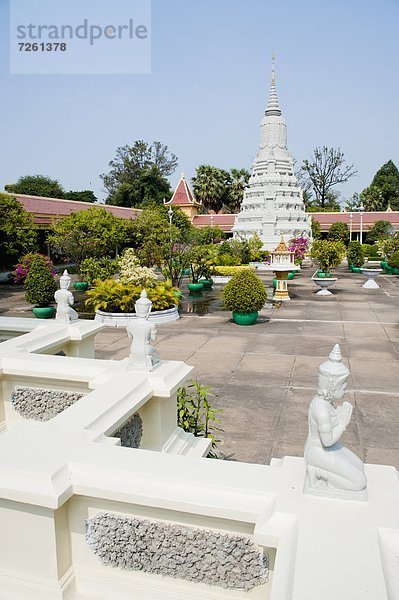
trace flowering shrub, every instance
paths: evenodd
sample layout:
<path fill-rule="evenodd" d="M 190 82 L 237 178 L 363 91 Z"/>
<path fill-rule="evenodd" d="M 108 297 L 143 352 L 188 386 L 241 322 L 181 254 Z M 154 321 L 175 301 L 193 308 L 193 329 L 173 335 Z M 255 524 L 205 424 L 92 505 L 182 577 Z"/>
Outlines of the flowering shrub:
<path fill-rule="evenodd" d="M 19 263 L 15 265 L 15 269 L 13 273 L 13 282 L 16 284 L 24 284 L 27 276 L 30 270 L 32 262 L 36 257 L 40 257 L 45 265 L 48 267 L 49 272 L 53 275 L 56 273 L 53 262 L 47 257 L 39 253 L 28 253 L 21 258 Z"/>
<path fill-rule="evenodd" d="M 119 260 L 119 278 L 122 283 L 129 283 L 143 287 L 154 287 L 157 282 L 157 277 L 155 272 L 150 267 L 142 267 L 133 249 L 131 248 L 126 248 L 122 256 Z"/>
<path fill-rule="evenodd" d="M 289 242 L 288 250 L 295 253 L 294 256 L 295 264 L 299 264 L 305 257 L 306 253 L 309 248 L 309 240 L 306 236 L 301 236 L 296 238 L 292 238 Z"/>

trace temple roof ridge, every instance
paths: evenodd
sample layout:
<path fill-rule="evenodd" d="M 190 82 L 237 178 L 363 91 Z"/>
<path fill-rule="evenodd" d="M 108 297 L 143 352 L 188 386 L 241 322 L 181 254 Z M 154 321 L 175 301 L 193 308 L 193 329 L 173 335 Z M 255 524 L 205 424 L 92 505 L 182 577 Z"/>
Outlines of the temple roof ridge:
<path fill-rule="evenodd" d="M 184 173 L 182 173 L 179 181 L 175 189 L 170 201 L 163 203 L 166 205 L 178 205 L 182 206 L 189 205 L 199 206 L 202 204 L 196 200 L 191 191 L 186 180 Z"/>

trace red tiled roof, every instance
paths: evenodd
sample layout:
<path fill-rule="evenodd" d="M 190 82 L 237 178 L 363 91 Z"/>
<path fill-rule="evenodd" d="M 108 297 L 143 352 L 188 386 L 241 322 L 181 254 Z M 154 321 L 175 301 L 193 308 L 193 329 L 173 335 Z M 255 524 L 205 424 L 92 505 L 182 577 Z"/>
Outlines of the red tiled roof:
<path fill-rule="evenodd" d="M 192 220 L 192 224 L 196 227 L 200 228 L 207 227 L 213 225 L 218 227 L 224 231 L 230 232 L 234 225 L 236 214 L 207 214 L 205 215 L 198 215 L 194 216 Z M 213 219 L 210 218 L 213 217 Z"/>
<path fill-rule="evenodd" d="M 127 219 L 135 219 L 141 211 L 138 209 L 127 208 L 101 204 L 95 204 L 78 201 L 73 201 L 69 200 L 17 194 L 9 194 L 13 196 L 22 204 L 23 208 L 33 215 L 35 223 L 44 227 L 52 223 L 53 218 L 60 218 L 65 216 L 69 216 L 72 212 L 76 212 L 82 210 L 86 210 L 94 206 L 104 208 L 107 212 L 111 212 L 115 216 Z"/>
<path fill-rule="evenodd" d="M 360 215 L 358 211 L 353 211 L 352 213 L 348 212 L 326 213 L 327 212 L 307 213 L 320 223 L 321 229 L 327 231 L 334 222 L 344 222 L 350 225 L 350 214 L 352 214 L 352 231 L 360 231 Z M 390 212 L 363 212 L 363 229 L 366 231 L 372 227 L 377 220 L 384 220 L 390 222 L 395 229 L 399 229 L 399 211 L 394 211 Z"/>
<path fill-rule="evenodd" d="M 184 175 L 182 175 L 180 180 L 176 188 L 170 201 L 164 204 L 171 205 L 169 204 L 178 205 L 200 205 L 194 198 L 188 185 Z"/>

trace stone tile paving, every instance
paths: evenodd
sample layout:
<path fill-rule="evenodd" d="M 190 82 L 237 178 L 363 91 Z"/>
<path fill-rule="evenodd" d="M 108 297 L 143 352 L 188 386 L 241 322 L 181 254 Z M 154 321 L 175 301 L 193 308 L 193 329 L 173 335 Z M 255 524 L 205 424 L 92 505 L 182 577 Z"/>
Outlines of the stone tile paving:
<path fill-rule="evenodd" d="M 187 315 L 174 323 L 158 327 L 158 348 L 163 359 L 184 360 L 195 367 L 193 375 L 219 395 L 218 402 L 223 409 L 223 433 L 220 451 L 225 458 L 250 462 L 268 463 L 273 456 L 302 455 L 307 431 L 307 409 L 315 391 L 318 366 L 325 359 L 335 343 L 340 343 L 345 360 L 351 371 L 346 398 L 354 404 L 352 421 L 343 438 L 345 443 L 368 462 L 391 464 L 399 468 L 399 277 L 382 275 L 378 279 L 380 290 L 365 290 L 360 287 L 365 278 L 341 268 L 336 271 L 339 279 L 333 290 L 333 297 L 316 297 L 316 288 L 309 278 L 313 270 L 305 269 L 290 285 L 292 302 L 262 310 L 258 324 L 251 327 L 240 327 L 233 323 L 228 312 L 220 311 L 204 316 Z M 96 337 L 96 353 L 99 358 L 123 359 L 129 353 L 129 341 L 124 330 L 108 329 Z M 11 297 L 3 298 L 0 291 L 0 311 L 8 315 Z M 263 278 L 269 286 L 272 277 L 268 276 Z M 13 304 L 19 300 L 13 297 Z"/>

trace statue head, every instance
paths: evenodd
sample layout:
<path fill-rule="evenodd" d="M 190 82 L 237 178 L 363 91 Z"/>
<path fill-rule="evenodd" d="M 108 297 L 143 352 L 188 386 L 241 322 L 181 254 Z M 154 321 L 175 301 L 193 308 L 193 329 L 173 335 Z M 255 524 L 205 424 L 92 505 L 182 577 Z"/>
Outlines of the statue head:
<path fill-rule="evenodd" d="M 137 317 L 147 319 L 151 311 L 152 303 L 148 298 L 147 293 L 144 288 L 141 293 L 140 298 L 136 301 L 135 306 L 135 310 Z"/>
<path fill-rule="evenodd" d="M 346 390 L 346 386 L 349 375 L 349 371 L 346 366 L 342 363 L 342 357 L 339 345 L 337 343 L 332 350 L 327 361 L 321 364 L 319 368 L 318 393 L 326 400 L 330 402 L 341 400 Z"/>
<path fill-rule="evenodd" d="M 62 289 L 66 289 L 66 291 L 69 287 L 71 282 L 71 278 L 69 275 L 67 270 L 65 269 L 63 274 L 60 278 L 60 288 Z"/>

